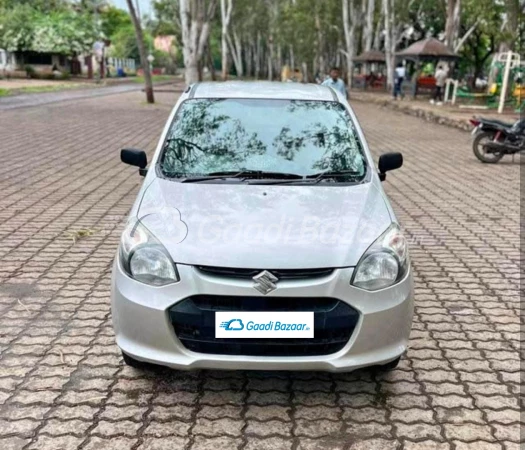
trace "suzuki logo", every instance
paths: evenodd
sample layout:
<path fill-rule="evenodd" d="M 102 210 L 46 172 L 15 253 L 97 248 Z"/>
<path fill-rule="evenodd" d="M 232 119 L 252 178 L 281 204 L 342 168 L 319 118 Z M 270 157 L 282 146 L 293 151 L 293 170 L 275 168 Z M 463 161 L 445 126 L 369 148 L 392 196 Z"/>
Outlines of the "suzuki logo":
<path fill-rule="evenodd" d="M 276 283 L 279 279 L 269 271 L 265 270 L 253 277 L 254 283 L 253 287 L 263 294 L 265 295 L 273 291 L 278 288 L 277 287 Z"/>

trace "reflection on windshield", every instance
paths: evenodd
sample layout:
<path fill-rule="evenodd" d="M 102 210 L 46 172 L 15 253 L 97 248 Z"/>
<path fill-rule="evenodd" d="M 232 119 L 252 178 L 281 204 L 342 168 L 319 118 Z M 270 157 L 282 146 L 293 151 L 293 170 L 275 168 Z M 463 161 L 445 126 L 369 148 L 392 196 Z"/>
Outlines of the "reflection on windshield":
<path fill-rule="evenodd" d="M 164 174 L 171 177 L 203 176 L 211 172 L 240 170 L 244 169 L 291 173 L 306 176 L 323 171 L 353 171 L 365 176 L 366 168 L 358 135 L 345 108 L 338 103 L 317 101 L 242 99 L 192 99 L 183 103 L 171 127 L 160 164 Z"/>

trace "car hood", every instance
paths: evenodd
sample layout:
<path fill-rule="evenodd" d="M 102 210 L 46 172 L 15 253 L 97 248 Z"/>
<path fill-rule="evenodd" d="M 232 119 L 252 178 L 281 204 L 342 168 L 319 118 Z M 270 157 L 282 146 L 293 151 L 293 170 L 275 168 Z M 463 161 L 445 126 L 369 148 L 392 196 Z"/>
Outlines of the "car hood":
<path fill-rule="evenodd" d="M 392 221 L 382 193 L 372 182 L 354 186 L 260 185 L 210 183 L 186 184 L 157 178 L 146 189 L 137 212 L 137 217 L 163 244 L 175 262 L 181 264 L 241 268 L 266 269 L 342 267 L 355 266 L 364 252 L 382 232 L 386 230 Z"/>

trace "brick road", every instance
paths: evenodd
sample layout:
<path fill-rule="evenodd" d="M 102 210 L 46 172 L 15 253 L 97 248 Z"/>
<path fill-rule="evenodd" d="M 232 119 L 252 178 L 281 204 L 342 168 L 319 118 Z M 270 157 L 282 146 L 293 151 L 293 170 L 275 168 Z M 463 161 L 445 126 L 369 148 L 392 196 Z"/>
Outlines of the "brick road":
<path fill-rule="evenodd" d="M 519 165 L 509 160 L 494 166 L 480 164 L 471 153 L 468 134 L 362 104 L 355 105 L 375 155 L 387 149 L 404 152 L 405 168 L 387 177 L 386 189 L 411 240 L 416 289 L 416 312 L 409 352 L 396 371 L 380 376 L 363 370 L 349 374 L 220 372 L 181 373 L 165 370 L 142 372 L 124 366 L 113 338 L 109 305 L 110 269 L 124 218 L 133 201 L 141 180 L 134 169 L 120 164 L 117 151 L 124 145 L 152 150 L 176 94 L 160 94 L 157 106 L 146 106 L 139 91 L 105 97 L 1 112 L 0 245 L 0 449 L 120 449 L 272 449 L 459 449 L 518 449 L 520 440 L 519 388 L 520 384 L 519 223 Z M 72 236 L 82 228 L 94 233 L 74 241 Z"/>

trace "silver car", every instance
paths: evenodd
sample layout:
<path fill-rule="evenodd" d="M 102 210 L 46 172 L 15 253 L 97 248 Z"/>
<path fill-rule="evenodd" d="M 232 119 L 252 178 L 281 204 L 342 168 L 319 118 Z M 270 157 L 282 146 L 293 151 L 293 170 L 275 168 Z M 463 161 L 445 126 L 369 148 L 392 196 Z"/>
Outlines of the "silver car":
<path fill-rule="evenodd" d="M 122 162 L 136 166 L 145 179 L 125 227 L 112 273 L 112 313 L 117 343 L 127 364 L 137 367 L 146 362 L 182 369 L 239 369 L 347 371 L 367 366 L 394 368 L 407 348 L 413 313 L 413 286 L 407 243 L 381 184 L 387 171 L 401 167 L 403 157 L 398 153 L 382 154 L 376 170 L 361 129 L 348 102 L 332 88 L 305 84 L 258 82 L 199 83 L 187 89 L 173 108 L 149 167 L 145 152 L 126 148 L 121 153 Z"/>

